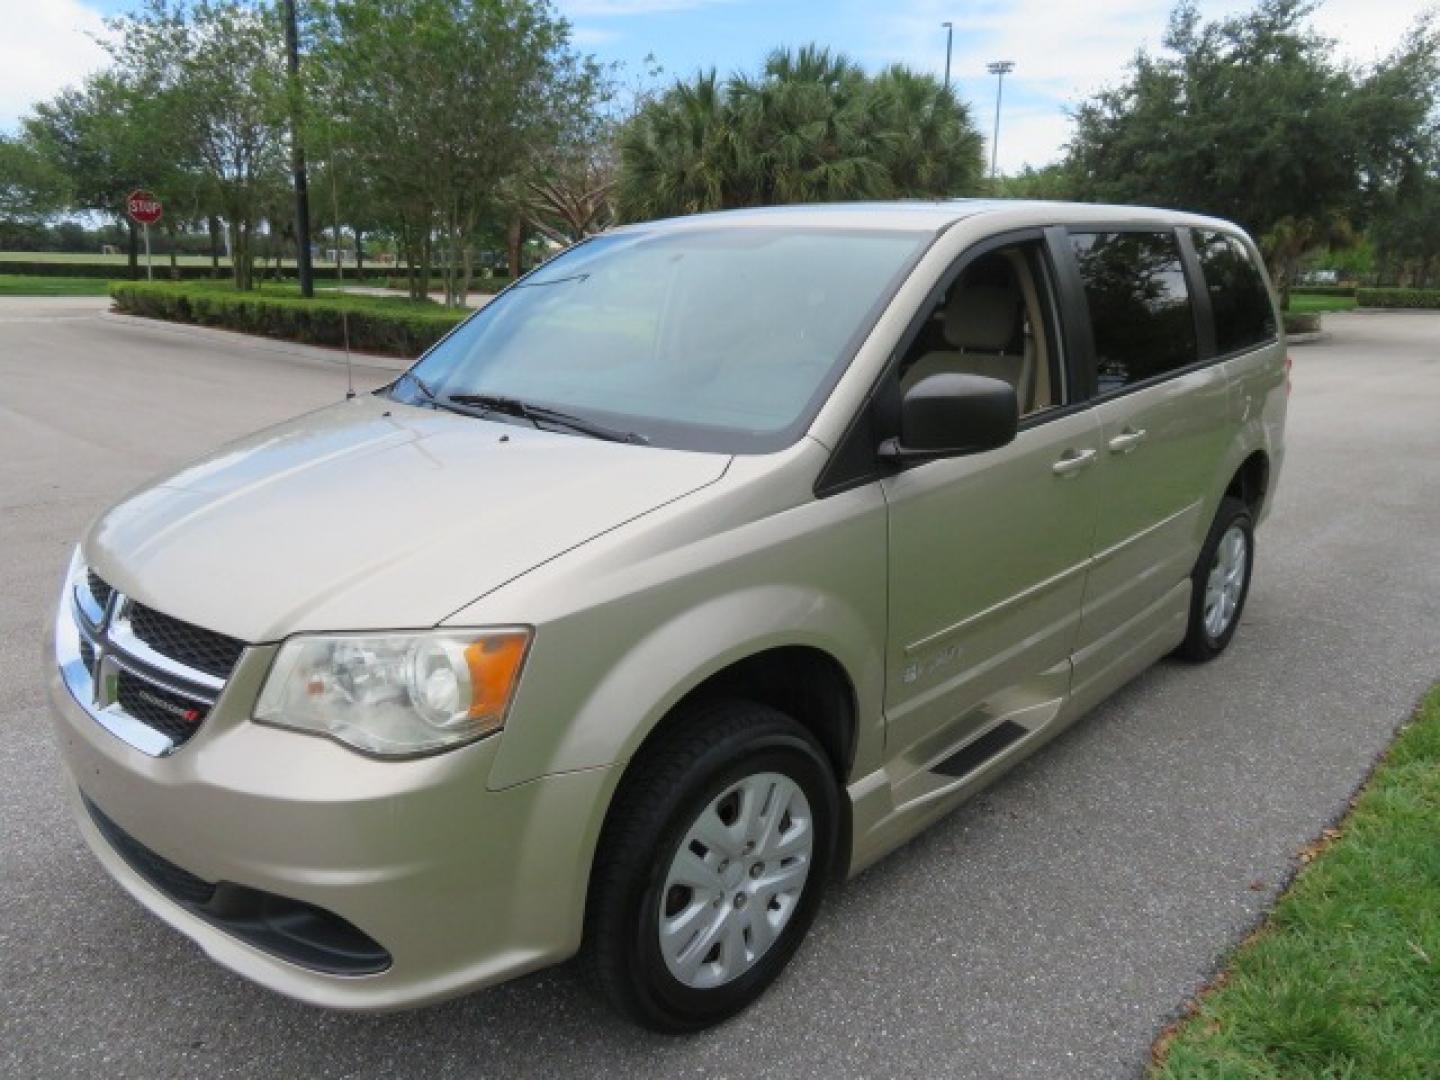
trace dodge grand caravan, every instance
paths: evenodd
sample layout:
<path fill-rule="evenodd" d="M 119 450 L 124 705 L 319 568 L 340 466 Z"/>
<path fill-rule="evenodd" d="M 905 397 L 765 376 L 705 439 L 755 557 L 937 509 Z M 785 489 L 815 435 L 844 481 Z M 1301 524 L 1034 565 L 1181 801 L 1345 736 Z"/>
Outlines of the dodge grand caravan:
<path fill-rule="evenodd" d="M 75 552 L 53 629 L 53 704 L 77 821 L 100 862 L 138 900 L 224 965 L 284 994 L 325 1006 L 380 1010 L 435 1001 L 582 954 L 595 984 L 626 1015 L 657 1030 L 694 1030 L 755 1000 L 800 946 L 824 893 L 938 819 L 1163 655 L 1208 661 L 1234 636 L 1282 456 L 1288 367 L 1271 292 L 1252 241 L 1226 221 L 1151 209 L 983 201 L 806 207 L 721 213 L 618 229 L 575 246 L 506 290 L 390 385 L 241 440 L 131 495 L 97 519 Z"/>

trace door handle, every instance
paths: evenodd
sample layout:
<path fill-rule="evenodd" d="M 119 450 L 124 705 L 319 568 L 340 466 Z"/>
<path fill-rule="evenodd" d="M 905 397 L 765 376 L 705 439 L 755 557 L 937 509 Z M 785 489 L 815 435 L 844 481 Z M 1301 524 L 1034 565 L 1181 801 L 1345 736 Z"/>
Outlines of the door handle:
<path fill-rule="evenodd" d="M 1125 454 L 1135 450 L 1147 435 L 1146 429 L 1133 429 L 1128 427 L 1108 441 L 1108 445 L 1110 452 L 1118 454 Z"/>
<path fill-rule="evenodd" d="M 1097 452 L 1092 448 L 1086 448 L 1082 450 L 1067 450 L 1063 456 L 1052 464 L 1052 472 L 1056 475 L 1062 477 L 1072 475 L 1089 466 L 1095 458 Z"/>

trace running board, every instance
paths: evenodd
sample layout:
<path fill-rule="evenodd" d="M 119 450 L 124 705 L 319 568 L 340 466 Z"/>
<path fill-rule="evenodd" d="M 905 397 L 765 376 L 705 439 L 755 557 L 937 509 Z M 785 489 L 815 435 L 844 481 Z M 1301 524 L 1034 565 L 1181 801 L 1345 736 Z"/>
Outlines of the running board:
<path fill-rule="evenodd" d="M 932 767 L 930 771 L 954 778 L 960 778 L 972 772 L 1032 732 L 1014 721 L 1006 720 Z"/>

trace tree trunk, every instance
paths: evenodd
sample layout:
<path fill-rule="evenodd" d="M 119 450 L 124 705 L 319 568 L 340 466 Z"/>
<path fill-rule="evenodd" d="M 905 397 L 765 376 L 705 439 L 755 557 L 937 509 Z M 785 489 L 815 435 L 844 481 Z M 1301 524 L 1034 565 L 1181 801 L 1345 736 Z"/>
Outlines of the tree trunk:
<path fill-rule="evenodd" d="M 178 269 L 177 245 L 177 236 L 175 227 L 172 219 L 167 219 L 165 231 L 169 244 L 169 255 L 170 275 L 171 281 L 178 281 L 180 277 Z"/>
<path fill-rule="evenodd" d="M 464 308 L 467 304 L 469 290 L 473 275 L 473 256 L 472 247 L 467 238 L 462 244 L 461 249 L 462 257 L 457 306 Z"/>
<path fill-rule="evenodd" d="M 139 233 L 137 224 L 126 216 L 126 223 L 128 234 L 127 240 L 128 244 L 128 276 L 133 280 L 140 277 L 138 261 L 139 247 Z"/>
<path fill-rule="evenodd" d="M 444 268 L 445 302 L 447 307 L 455 308 L 463 305 L 463 296 L 460 291 L 460 264 L 464 235 L 458 217 L 458 212 L 452 208 L 446 226 L 447 249 Z"/>
<path fill-rule="evenodd" d="M 253 277 L 251 259 L 251 223 L 231 220 L 229 224 L 233 284 L 238 291 L 249 291 L 253 286 Z"/>
<path fill-rule="evenodd" d="M 220 271 L 221 238 L 219 220 L 213 213 L 207 216 L 207 225 L 209 234 L 212 265 L 212 277 L 217 278 L 221 276 Z"/>
<path fill-rule="evenodd" d="M 358 227 L 352 227 L 356 243 L 356 271 L 355 275 L 357 282 L 362 282 L 364 275 L 363 231 Z"/>
<path fill-rule="evenodd" d="M 433 254 L 433 240 L 428 225 L 422 240 L 421 259 L 421 268 L 416 299 L 427 299 L 429 294 Z"/>
<path fill-rule="evenodd" d="M 510 276 L 512 280 L 520 276 L 520 258 L 523 239 L 523 219 L 519 213 L 512 213 L 507 226 L 506 244 L 507 250 L 507 264 Z"/>

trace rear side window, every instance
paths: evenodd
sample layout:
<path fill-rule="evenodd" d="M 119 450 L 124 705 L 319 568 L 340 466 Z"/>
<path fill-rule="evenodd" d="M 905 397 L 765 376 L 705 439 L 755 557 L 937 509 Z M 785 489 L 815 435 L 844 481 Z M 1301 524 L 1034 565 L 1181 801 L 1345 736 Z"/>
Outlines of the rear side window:
<path fill-rule="evenodd" d="M 1236 237 L 1213 231 L 1193 230 L 1193 240 L 1206 282 L 1214 319 L 1217 349 L 1222 355 L 1276 339 L 1275 317 L 1263 275 L 1246 246 Z"/>
<path fill-rule="evenodd" d="M 1072 233 L 1071 240 L 1086 294 L 1095 345 L 1099 393 L 1105 393 L 1194 364 L 1198 355 L 1193 311 L 1176 236 L 1167 232 L 1126 232 Z"/>

